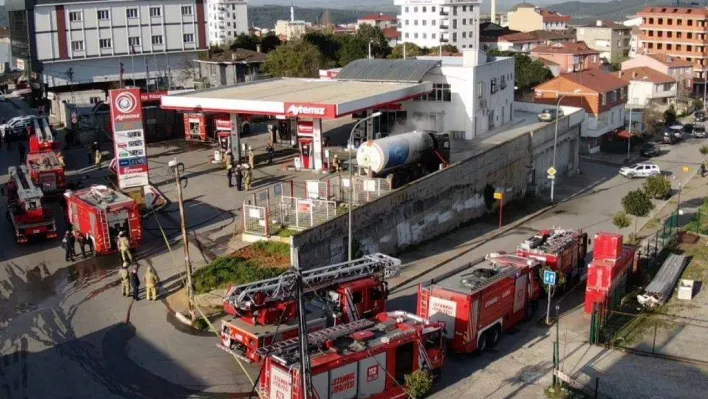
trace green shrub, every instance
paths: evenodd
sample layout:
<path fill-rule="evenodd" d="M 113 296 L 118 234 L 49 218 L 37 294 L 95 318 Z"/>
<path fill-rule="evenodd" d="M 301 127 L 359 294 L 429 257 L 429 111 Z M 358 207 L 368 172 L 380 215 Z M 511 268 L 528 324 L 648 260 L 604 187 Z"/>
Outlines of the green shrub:
<path fill-rule="evenodd" d="M 276 256 L 283 256 L 290 257 L 290 245 L 286 243 L 271 241 L 259 241 L 251 245 L 256 249 L 261 250 L 271 255 Z"/>
<path fill-rule="evenodd" d="M 667 198 L 671 191 L 671 183 L 665 176 L 661 175 L 657 175 L 648 177 L 644 186 L 645 190 L 647 194 L 650 198 L 661 199 Z"/>
<path fill-rule="evenodd" d="M 199 317 L 192 323 L 192 327 L 196 329 L 201 331 L 205 331 L 209 329 L 209 325 L 205 319 L 201 317 Z"/>
<path fill-rule="evenodd" d="M 432 391 L 433 383 L 433 378 L 430 372 L 424 369 L 418 369 L 412 373 L 404 376 L 406 386 L 411 397 L 415 399 L 419 399 L 424 397 Z"/>
<path fill-rule="evenodd" d="M 215 289 L 224 288 L 230 285 L 237 285 L 246 283 L 275 277 L 283 273 L 286 269 L 263 267 L 256 265 L 252 262 L 238 257 L 220 257 L 206 267 L 197 271 L 193 276 L 193 281 L 195 293 L 200 294 L 208 292 Z"/>

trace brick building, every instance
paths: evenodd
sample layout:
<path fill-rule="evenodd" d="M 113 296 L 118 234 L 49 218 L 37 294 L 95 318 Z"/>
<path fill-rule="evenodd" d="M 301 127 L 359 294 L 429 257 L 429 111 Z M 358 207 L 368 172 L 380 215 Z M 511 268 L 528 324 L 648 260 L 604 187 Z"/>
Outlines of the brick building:
<path fill-rule="evenodd" d="M 602 64 L 599 51 L 591 49 L 586 43 L 582 42 L 572 43 L 568 42 L 566 43 L 558 43 L 551 45 L 545 45 L 537 46 L 530 52 L 533 57 L 545 59 L 559 65 L 561 73 L 576 72 L 592 68 L 599 68 Z"/>
<path fill-rule="evenodd" d="M 644 54 L 653 53 L 662 53 L 675 58 L 679 58 L 690 62 L 693 67 L 693 75 L 694 83 L 699 83 L 698 90 L 702 91 L 702 84 L 706 77 L 706 71 L 708 67 L 708 9 L 704 7 L 693 7 L 655 6 L 645 8 L 638 14 L 642 19 L 640 40 L 641 45 L 639 52 Z"/>
<path fill-rule="evenodd" d="M 629 83 L 624 80 L 598 69 L 590 69 L 579 72 L 563 74 L 549 81 L 535 87 L 535 102 L 556 106 L 560 101 L 561 105 L 581 107 L 585 110 L 586 116 L 581 128 L 581 153 L 594 153 L 599 151 L 601 143 L 610 139 L 617 130 L 624 127 L 626 103 Z"/>

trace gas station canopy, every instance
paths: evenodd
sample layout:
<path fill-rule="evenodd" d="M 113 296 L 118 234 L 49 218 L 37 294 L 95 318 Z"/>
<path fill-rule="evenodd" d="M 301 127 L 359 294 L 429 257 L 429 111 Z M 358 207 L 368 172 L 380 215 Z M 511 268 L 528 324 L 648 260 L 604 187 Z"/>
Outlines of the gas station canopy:
<path fill-rule="evenodd" d="M 163 96 L 161 100 L 161 107 L 187 112 L 206 112 L 256 114 L 326 119 L 333 119 L 356 112 L 416 97 L 432 91 L 432 82 L 392 82 L 279 78 L 232 86 Z"/>

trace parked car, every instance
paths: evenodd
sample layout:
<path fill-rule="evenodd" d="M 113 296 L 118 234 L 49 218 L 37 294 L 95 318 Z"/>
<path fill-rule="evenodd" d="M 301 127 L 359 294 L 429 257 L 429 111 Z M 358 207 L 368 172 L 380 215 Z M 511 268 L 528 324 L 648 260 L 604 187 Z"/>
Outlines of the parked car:
<path fill-rule="evenodd" d="M 542 110 L 542 111 L 538 116 L 538 120 L 541 122 L 549 122 L 562 117 L 564 116 L 562 109 L 557 109 L 559 110 L 548 108 Z"/>
<path fill-rule="evenodd" d="M 693 137 L 700 138 L 705 138 L 706 136 L 706 130 L 704 125 L 702 124 L 695 124 L 693 128 L 692 133 Z"/>
<path fill-rule="evenodd" d="M 639 163 L 626 167 L 622 167 L 619 172 L 619 174 L 628 178 L 645 177 L 659 175 L 661 172 L 659 168 L 656 164 L 650 163 Z"/>
<path fill-rule="evenodd" d="M 651 157 L 656 156 L 660 154 L 660 144 L 656 142 L 647 142 L 641 147 L 640 151 L 640 155 L 644 157 Z"/>
<path fill-rule="evenodd" d="M 663 137 L 663 141 L 669 144 L 673 144 L 684 139 L 684 126 L 679 124 L 675 124 L 668 127 L 664 130 Z"/>
<path fill-rule="evenodd" d="M 706 121 L 707 117 L 706 116 L 706 112 L 704 111 L 696 111 L 693 116 L 694 118 L 694 122 L 702 122 Z"/>
<path fill-rule="evenodd" d="M 24 137 L 27 133 L 27 129 L 32 121 L 34 120 L 34 116 L 28 115 L 30 116 L 23 116 L 15 117 L 11 119 L 6 123 L 0 126 L 0 132 L 4 139 L 9 135 L 13 135 L 17 137 Z"/>

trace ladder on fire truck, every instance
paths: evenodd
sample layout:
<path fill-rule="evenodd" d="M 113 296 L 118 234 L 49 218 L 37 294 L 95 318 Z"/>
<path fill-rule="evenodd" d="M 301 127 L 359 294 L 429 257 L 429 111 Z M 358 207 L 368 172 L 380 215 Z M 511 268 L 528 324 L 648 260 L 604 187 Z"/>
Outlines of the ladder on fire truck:
<path fill-rule="evenodd" d="M 549 253 L 555 253 L 559 251 L 569 244 L 572 243 L 578 233 L 582 233 L 581 231 L 567 230 L 554 226 L 550 235 L 543 241 L 541 237 L 535 236 L 525 241 L 521 246 L 528 250 L 536 250 Z"/>
<path fill-rule="evenodd" d="M 356 280 L 360 278 L 383 274 L 384 279 L 394 277 L 400 272 L 401 260 L 377 252 L 349 262 L 345 262 L 302 271 L 303 293 L 313 292 L 334 285 Z M 225 302 L 230 303 L 234 308 L 244 310 L 251 310 L 251 307 L 271 303 L 275 303 L 293 298 L 297 285 L 298 275 L 296 271 L 291 270 L 278 277 L 231 287 L 225 298 Z M 351 293 L 347 293 L 347 300 L 352 302 Z M 357 313 L 350 316 L 359 316 Z"/>
<path fill-rule="evenodd" d="M 10 167 L 9 170 L 10 177 L 14 180 L 17 187 L 17 193 L 19 201 L 24 202 L 29 200 L 42 198 L 43 195 L 42 190 L 35 186 L 30 177 L 27 169 L 25 165 L 14 167 Z"/>

